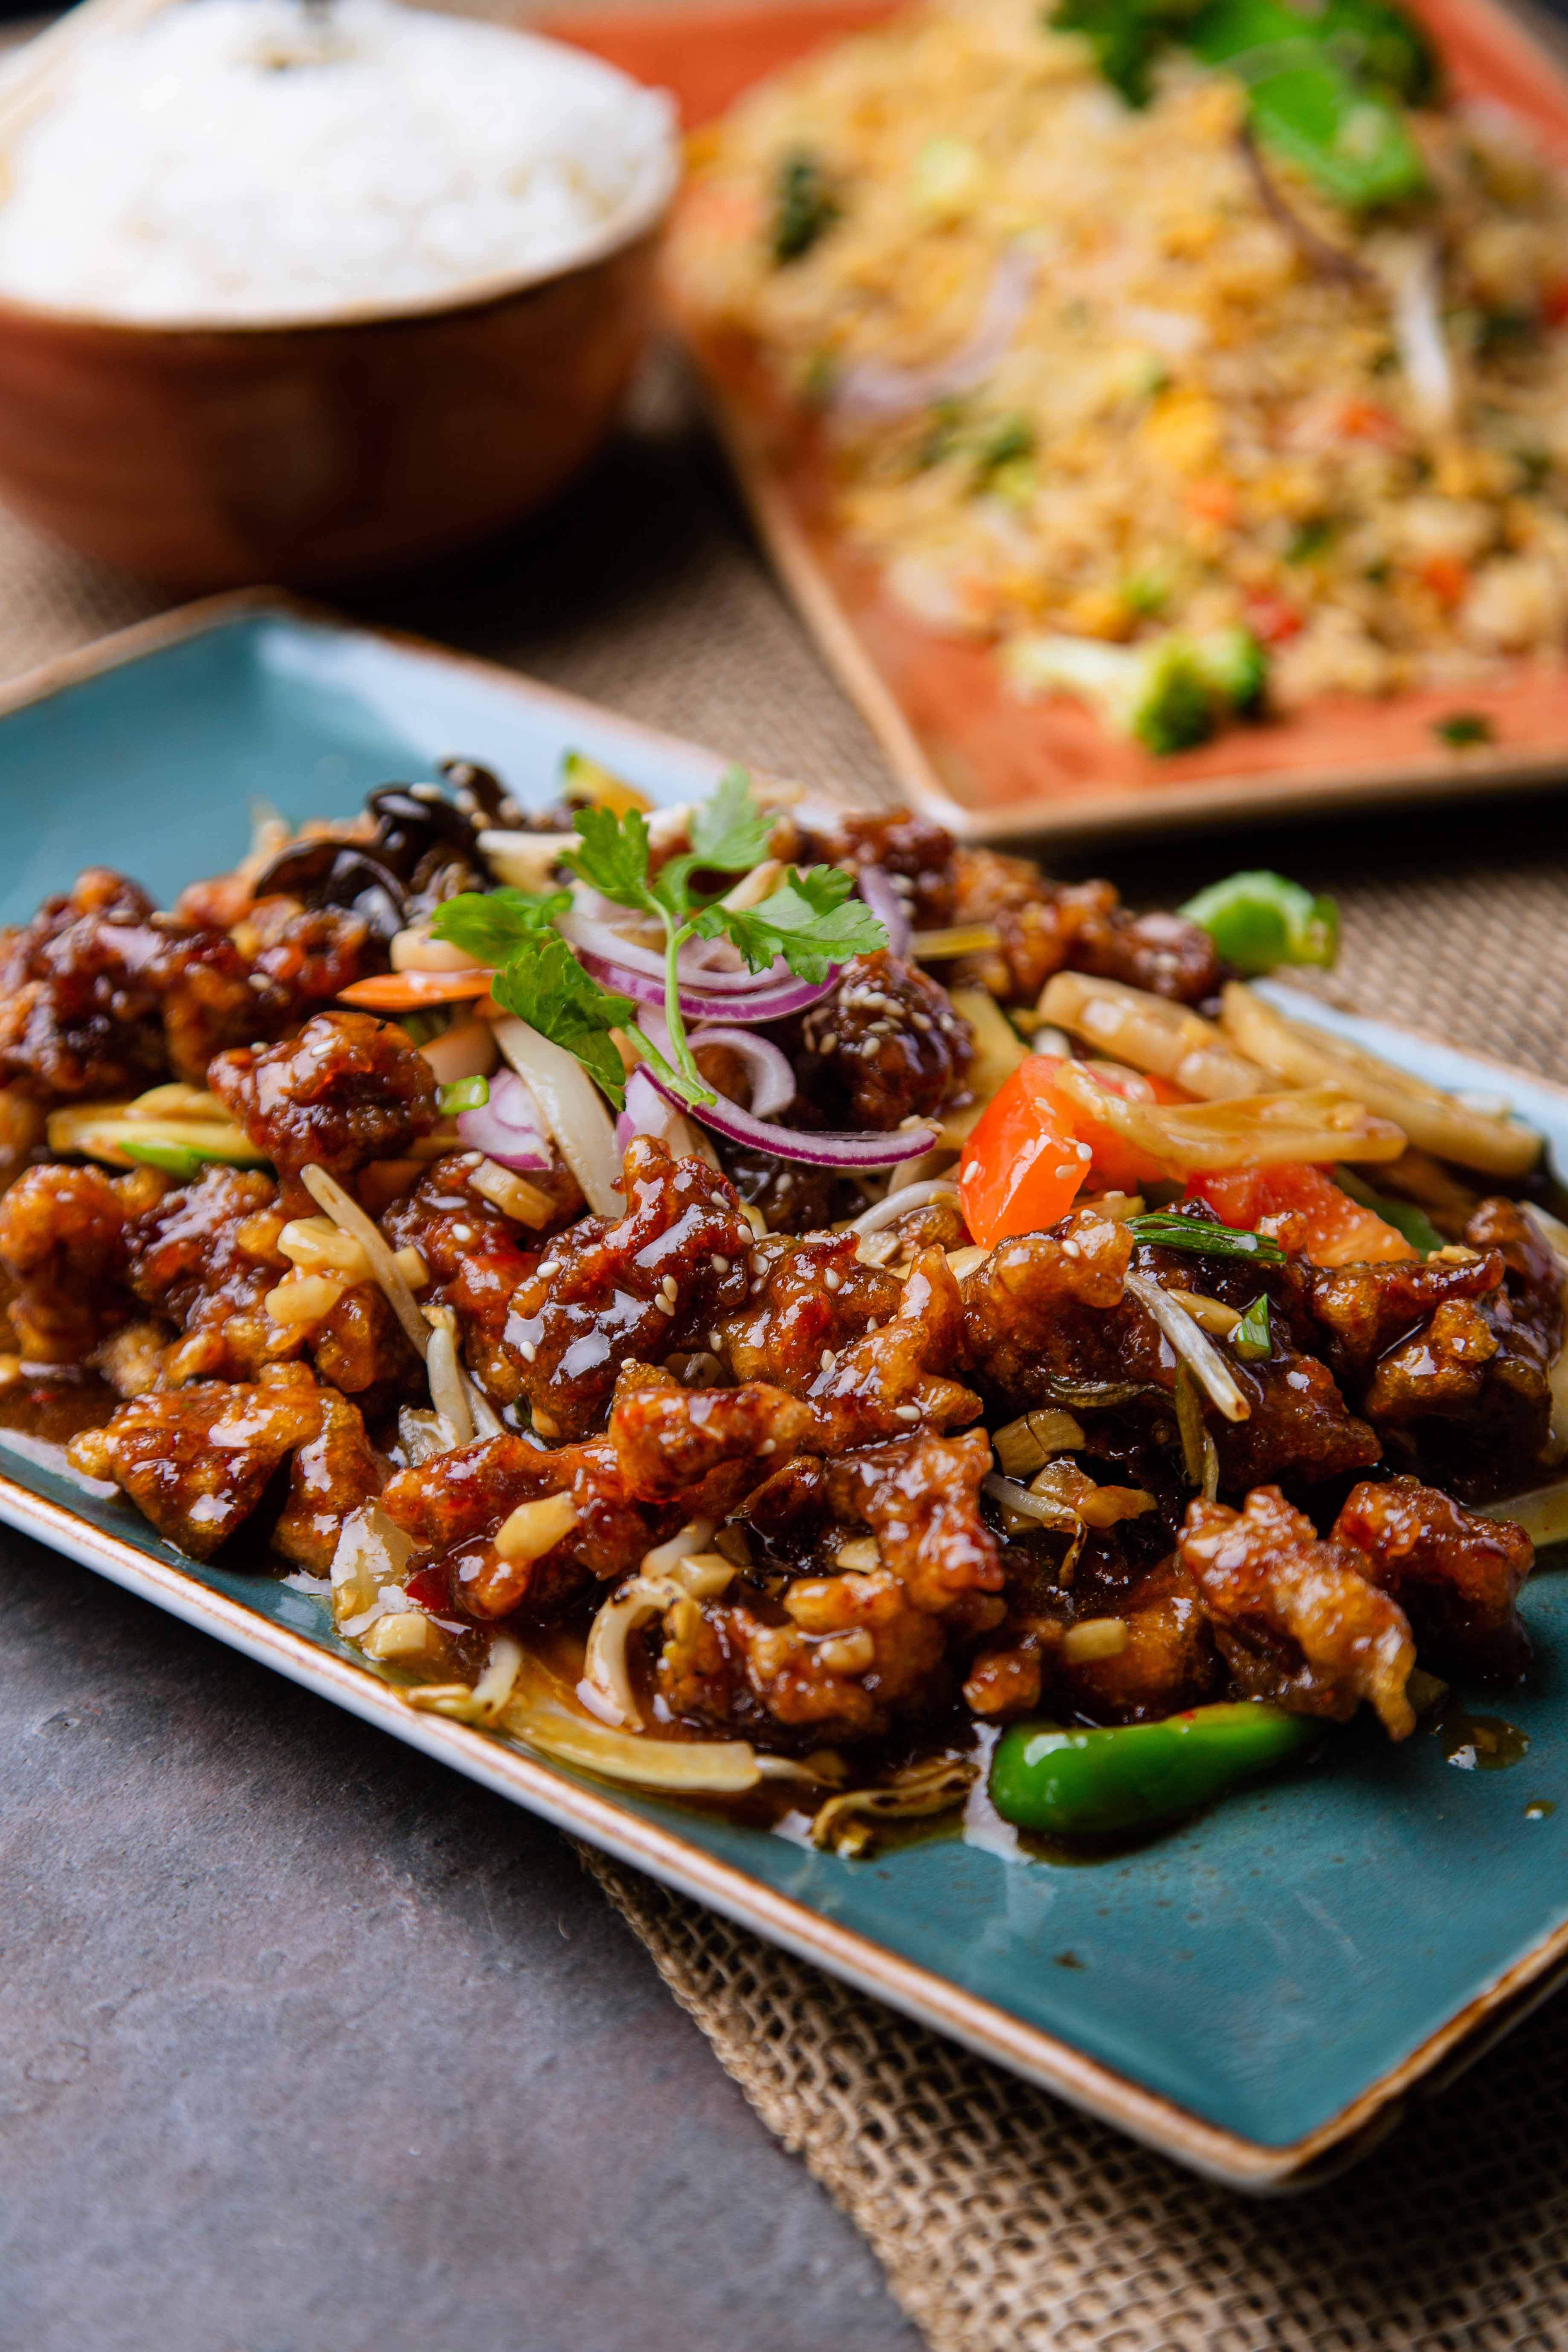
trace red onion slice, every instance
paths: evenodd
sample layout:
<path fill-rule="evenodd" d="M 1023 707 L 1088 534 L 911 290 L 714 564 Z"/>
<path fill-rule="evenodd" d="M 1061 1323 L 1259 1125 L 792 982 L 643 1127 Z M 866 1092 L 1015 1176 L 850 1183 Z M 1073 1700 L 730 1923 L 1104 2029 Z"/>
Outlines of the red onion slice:
<path fill-rule="evenodd" d="M 786 1161 L 855 1171 L 884 1168 L 921 1155 L 934 1145 L 940 1130 L 931 1124 L 883 1132 L 868 1131 L 816 1134 L 784 1128 L 755 1117 L 722 1097 L 712 1105 L 689 1108 L 654 1072 L 647 1072 L 650 1081 L 673 1105 L 747 1149 L 764 1150 Z"/>
<path fill-rule="evenodd" d="M 660 952 L 637 946 L 609 927 L 572 911 L 560 917 L 555 926 L 573 947 L 626 969 L 664 982 L 665 960 Z M 760 975 L 746 970 L 731 972 L 706 968 L 690 958 L 689 945 L 682 950 L 678 969 L 682 982 L 690 975 L 703 989 L 726 995 L 755 993 L 761 988 L 781 986 L 792 978 L 782 958 Z"/>
<path fill-rule="evenodd" d="M 831 400 L 835 413 L 856 421 L 899 417 L 974 389 L 990 375 L 1006 353 L 1030 307 L 1036 281 L 1035 259 L 1022 246 L 1014 245 L 1001 257 L 971 335 L 944 359 L 921 367 L 902 367 L 869 359 L 848 366 L 839 378 Z"/>
<path fill-rule="evenodd" d="M 616 1147 L 623 1154 L 633 1138 L 639 1135 L 652 1136 L 668 1143 L 678 1112 L 673 1097 L 667 1098 L 651 1078 L 645 1066 L 639 1066 L 627 1076 L 624 1108 L 616 1118 L 615 1135 Z"/>
<path fill-rule="evenodd" d="M 694 1050 L 704 1045 L 724 1045 L 744 1060 L 751 1078 L 750 1116 L 766 1119 L 794 1100 L 797 1088 L 795 1071 L 780 1047 L 739 1027 L 710 1027 L 689 1034 L 689 1043 Z"/>
<path fill-rule="evenodd" d="M 682 980 L 679 995 L 683 1018 L 695 1022 L 708 1020 L 759 1024 L 783 1019 L 805 1010 L 830 993 L 838 982 L 837 969 L 831 980 L 815 984 L 787 976 L 784 985 L 758 980 L 751 991 L 718 993 Z M 600 983 L 662 1013 L 667 1002 L 662 966 L 657 977 L 574 942 L 574 950 L 584 965 Z"/>
<path fill-rule="evenodd" d="M 889 952 L 900 959 L 908 955 L 913 929 L 904 901 L 886 871 L 874 864 L 859 868 L 856 881 L 860 898 L 887 930 Z"/>
<path fill-rule="evenodd" d="M 499 1165 L 518 1172 L 547 1171 L 552 1163 L 546 1129 L 530 1090 L 516 1073 L 506 1069 L 491 1078 L 489 1101 L 484 1105 L 460 1113 L 457 1122 L 458 1137 L 468 1149 L 479 1150 Z"/>

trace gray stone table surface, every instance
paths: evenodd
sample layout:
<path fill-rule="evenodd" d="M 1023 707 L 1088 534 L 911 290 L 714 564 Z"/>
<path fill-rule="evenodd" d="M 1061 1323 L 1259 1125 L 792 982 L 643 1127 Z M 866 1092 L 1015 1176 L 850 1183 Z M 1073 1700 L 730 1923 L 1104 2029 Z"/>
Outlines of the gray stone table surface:
<path fill-rule="evenodd" d="M 561 1837 L 542 1824 L 23 1538 L 0 1530 L 0 2352 L 919 2352 L 861 2240 L 757 2121 Z"/>

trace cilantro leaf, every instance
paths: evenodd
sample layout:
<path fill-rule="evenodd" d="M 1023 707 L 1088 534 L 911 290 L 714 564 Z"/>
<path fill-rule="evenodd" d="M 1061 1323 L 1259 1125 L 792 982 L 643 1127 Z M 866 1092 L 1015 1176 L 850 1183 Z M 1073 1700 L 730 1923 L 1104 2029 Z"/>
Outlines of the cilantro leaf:
<path fill-rule="evenodd" d="M 618 1109 L 624 1100 L 625 1073 L 621 1058 L 608 1034 L 613 1027 L 629 1031 L 636 1025 L 637 1008 L 631 999 L 601 987 L 577 961 L 560 934 L 546 932 L 529 936 L 515 945 L 506 966 L 492 984 L 492 992 L 500 1004 L 582 1062 Z"/>
<path fill-rule="evenodd" d="M 759 865 L 767 857 L 773 825 L 756 807 L 746 771 L 733 765 L 721 778 L 711 795 L 693 811 L 689 831 L 697 866 L 740 874 Z"/>
<path fill-rule="evenodd" d="M 628 809 L 618 814 L 605 807 L 583 807 L 576 820 L 581 846 L 562 861 L 582 879 L 618 904 L 640 910 L 649 908 L 649 836 L 647 818 L 639 810 Z"/>
<path fill-rule="evenodd" d="M 572 904 L 570 892 L 532 893 L 509 887 L 486 893 L 464 892 L 442 903 L 430 921 L 431 937 L 456 945 L 485 964 L 499 965 L 505 961 L 519 942 L 540 934 Z"/>
<path fill-rule="evenodd" d="M 801 871 L 791 867 L 784 882 L 756 906 L 741 911 L 712 906 L 701 915 L 696 927 L 704 937 L 727 936 L 740 950 L 752 971 L 763 971 L 781 956 L 794 974 L 814 983 L 826 980 L 830 971 L 856 955 L 878 952 L 889 945 L 886 928 L 860 900 L 851 898 L 852 878 L 837 867 L 818 866 Z"/>

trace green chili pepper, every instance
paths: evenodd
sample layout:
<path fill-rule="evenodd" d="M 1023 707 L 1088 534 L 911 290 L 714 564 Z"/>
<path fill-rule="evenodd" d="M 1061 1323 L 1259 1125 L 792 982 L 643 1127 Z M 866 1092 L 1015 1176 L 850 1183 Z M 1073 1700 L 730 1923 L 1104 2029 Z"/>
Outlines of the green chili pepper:
<path fill-rule="evenodd" d="M 1357 209 L 1394 202 L 1420 193 L 1428 184 L 1421 156 L 1396 101 L 1382 88 L 1350 70 L 1339 47 L 1325 39 L 1317 19 L 1276 0 L 1212 0 L 1181 37 L 1206 64 L 1232 71 L 1248 86 L 1251 127 L 1271 148 L 1293 161 L 1334 200 Z"/>
<path fill-rule="evenodd" d="M 476 1076 L 448 1083 L 438 1089 L 437 1100 L 439 1112 L 444 1117 L 452 1117 L 468 1110 L 481 1108 L 488 1104 L 489 1097 L 489 1080 L 485 1077 Z"/>
<path fill-rule="evenodd" d="M 1237 1353 L 1246 1360 L 1266 1360 L 1272 1350 L 1269 1320 L 1269 1302 L 1267 1294 L 1261 1294 L 1247 1311 L 1231 1334 L 1231 1342 Z"/>
<path fill-rule="evenodd" d="M 1282 964 L 1331 966 L 1337 953 L 1339 934 L 1338 908 L 1332 898 L 1314 895 L 1275 872 L 1261 870 L 1237 873 L 1203 889 L 1180 911 L 1209 933 L 1223 958 L 1246 976 L 1261 975 Z"/>
<path fill-rule="evenodd" d="M 1284 1263 L 1284 1251 L 1271 1236 L 1232 1228 L 1206 1218 L 1186 1217 L 1173 1212 L 1156 1211 L 1126 1220 L 1125 1229 L 1135 1241 L 1155 1246 L 1183 1250 L 1197 1255 L 1248 1258 L 1260 1263 Z"/>
<path fill-rule="evenodd" d="M 1024 1722 L 1005 1731 L 994 1754 L 989 1782 L 991 1800 L 1004 1818 L 1020 1828 L 1067 1837 L 1115 1835 L 1156 1826 L 1197 1811 L 1238 1783 L 1302 1755 L 1321 1734 L 1322 1724 L 1258 1702 L 1240 1702 L 1199 1707 L 1156 1723 L 1107 1728 L 1065 1729 Z"/>

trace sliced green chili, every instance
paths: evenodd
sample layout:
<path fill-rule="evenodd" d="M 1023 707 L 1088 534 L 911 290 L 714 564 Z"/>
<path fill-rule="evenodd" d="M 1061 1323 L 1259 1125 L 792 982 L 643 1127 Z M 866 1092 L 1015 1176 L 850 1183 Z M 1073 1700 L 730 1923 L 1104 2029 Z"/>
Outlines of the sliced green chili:
<path fill-rule="evenodd" d="M 1231 1334 L 1231 1342 L 1237 1353 L 1247 1361 L 1266 1360 L 1271 1352 L 1271 1338 L 1269 1319 L 1269 1301 L 1266 1294 L 1260 1294 L 1245 1314 Z"/>
<path fill-rule="evenodd" d="M 1028 1723 L 1009 1727 L 997 1744 L 990 1772 L 990 1796 L 998 1812 L 1016 1826 L 1063 1837 L 1118 1835 L 1160 1825 L 1197 1811 L 1239 1783 L 1301 1756 L 1322 1733 L 1321 1723 L 1254 1701 L 1202 1706 L 1155 1723 L 1106 1728 L 1066 1729 Z"/>
<path fill-rule="evenodd" d="M 1210 935 L 1223 959 L 1245 976 L 1261 975 L 1282 964 L 1329 966 L 1334 962 L 1340 940 L 1337 905 L 1330 896 L 1315 896 L 1281 875 L 1267 870 L 1241 871 L 1205 887 L 1180 910 Z"/>
<path fill-rule="evenodd" d="M 487 1106 L 489 1097 L 489 1080 L 484 1076 L 475 1076 L 448 1083 L 439 1088 L 437 1097 L 438 1108 L 442 1117 L 453 1117 L 465 1111 Z"/>

